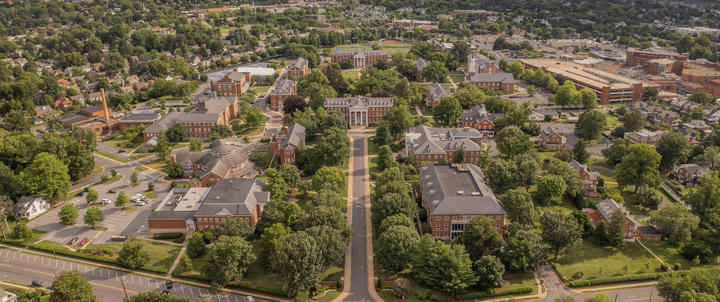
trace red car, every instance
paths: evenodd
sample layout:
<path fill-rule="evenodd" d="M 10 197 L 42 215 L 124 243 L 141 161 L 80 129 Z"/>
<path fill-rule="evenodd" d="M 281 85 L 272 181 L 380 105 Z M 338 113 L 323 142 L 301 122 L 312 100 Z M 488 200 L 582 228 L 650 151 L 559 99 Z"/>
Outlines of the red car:
<path fill-rule="evenodd" d="M 88 238 L 84 238 L 79 242 L 78 243 L 79 246 L 83 246 L 88 243 L 89 239 L 88 241 Z"/>

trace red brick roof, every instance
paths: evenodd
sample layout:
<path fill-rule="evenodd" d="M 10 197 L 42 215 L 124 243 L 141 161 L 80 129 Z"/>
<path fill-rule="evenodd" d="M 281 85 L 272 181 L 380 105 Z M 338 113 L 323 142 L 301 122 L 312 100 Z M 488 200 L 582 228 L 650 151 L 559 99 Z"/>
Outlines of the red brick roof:
<path fill-rule="evenodd" d="M 595 225 L 601 221 L 602 221 L 602 218 L 600 214 L 597 210 L 592 210 L 587 212 L 590 219 L 593 225 Z"/>

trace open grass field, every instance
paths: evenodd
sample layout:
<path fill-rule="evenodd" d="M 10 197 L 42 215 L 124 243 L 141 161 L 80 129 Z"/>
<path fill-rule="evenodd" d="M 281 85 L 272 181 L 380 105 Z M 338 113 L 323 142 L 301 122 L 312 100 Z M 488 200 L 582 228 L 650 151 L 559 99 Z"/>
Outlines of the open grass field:
<path fill-rule="evenodd" d="M 270 86 L 254 86 L 249 89 L 257 94 L 260 94 L 265 93 L 269 90 Z"/>
<path fill-rule="evenodd" d="M 644 273 L 655 272 L 659 270 L 661 263 L 637 243 L 627 243 L 620 249 L 616 251 L 608 247 L 601 246 L 590 240 L 584 240 L 579 246 L 556 261 L 556 268 L 561 275 L 569 280 L 583 280 Z M 576 278 L 575 273 L 582 273 L 582 277 Z"/>
<path fill-rule="evenodd" d="M 359 72 L 356 70 L 342 70 L 341 73 L 343 77 L 347 80 L 357 80 L 359 77 Z"/>
<path fill-rule="evenodd" d="M 449 76 L 452 80 L 454 82 L 457 84 L 457 83 L 461 83 L 464 82 L 465 78 L 465 75 L 461 74 L 450 74 Z"/>
<path fill-rule="evenodd" d="M 127 160 L 126 160 L 115 155 L 110 153 L 105 152 L 98 150 L 96 150 L 95 153 L 101 156 L 117 161 L 123 163 L 127 163 Z"/>

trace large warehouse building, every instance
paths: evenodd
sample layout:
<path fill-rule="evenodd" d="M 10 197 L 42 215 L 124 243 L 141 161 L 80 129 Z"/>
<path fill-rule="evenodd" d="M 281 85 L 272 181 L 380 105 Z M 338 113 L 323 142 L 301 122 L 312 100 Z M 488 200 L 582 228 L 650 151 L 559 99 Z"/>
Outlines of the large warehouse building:
<path fill-rule="evenodd" d="M 536 69 L 540 68 L 547 72 L 561 76 L 574 82 L 578 89 L 588 88 L 594 91 L 597 95 L 599 104 L 607 104 L 613 102 L 620 102 L 641 101 L 645 87 L 649 84 L 638 80 L 608 72 L 588 67 L 569 61 L 562 61 L 554 59 L 544 59 L 520 59 L 520 62 L 527 68 Z"/>

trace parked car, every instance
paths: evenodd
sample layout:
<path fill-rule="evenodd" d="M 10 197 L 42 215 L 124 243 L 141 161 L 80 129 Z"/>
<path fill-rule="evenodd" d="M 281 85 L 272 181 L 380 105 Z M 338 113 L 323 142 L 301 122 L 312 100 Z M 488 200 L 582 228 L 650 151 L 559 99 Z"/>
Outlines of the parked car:
<path fill-rule="evenodd" d="M 83 238 L 78 244 L 78 246 L 83 246 L 87 244 L 89 240 L 88 238 Z"/>
<path fill-rule="evenodd" d="M 103 199 L 99 202 L 102 204 L 110 204 L 112 201 L 110 199 L 104 198 L 106 199 Z"/>
<path fill-rule="evenodd" d="M 75 237 L 71 239 L 69 243 L 69 245 L 72 245 L 79 241 L 79 237 Z"/>
<path fill-rule="evenodd" d="M 76 196 L 79 197 L 83 196 L 85 194 L 83 193 L 85 192 L 81 191 L 77 193 Z"/>
<path fill-rule="evenodd" d="M 106 192 L 110 193 L 116 193 L 116 190 L 115 189 L 111 189 Z"/>
<path fill-rule="evenodd" d="M 44 282 L 43 282 L 39 280 L 32 280 L 31 285 L 35 287 L 42 287 L 44 286 Z"/>
<path fill-rule="evenodd" d="M 89 193 L 90 188 L 89 187 L 85 187 L 83 191 L 87 193 L 88 191 Z"/>
<path fill-rule="evenodd" d="M 166 289 L 173 289 L 174 283 L 173 285 L 173 281 L 169 280 L 166 280 L 165 283 Z"/>

